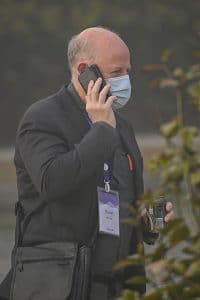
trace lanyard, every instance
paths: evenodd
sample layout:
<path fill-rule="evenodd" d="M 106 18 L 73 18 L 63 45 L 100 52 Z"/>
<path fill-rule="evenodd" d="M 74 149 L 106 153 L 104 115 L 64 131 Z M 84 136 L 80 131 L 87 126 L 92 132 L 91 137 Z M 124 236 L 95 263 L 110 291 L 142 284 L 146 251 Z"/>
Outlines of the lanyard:
<path fill-rule="evenodd" d="M 111 178 L 110 167 L 108 162 L 105 162 L 104 165 L 104 170 L 103 168 L 104 173 L 103 178 L 105 187 L 105 191 L 108 192 L 110 192 L 110 184 Z M 89 126 L 91 129 L 93 126 L 93 124 L 91 120 L 87 114 L 85 112 L 84 115 Z"/>

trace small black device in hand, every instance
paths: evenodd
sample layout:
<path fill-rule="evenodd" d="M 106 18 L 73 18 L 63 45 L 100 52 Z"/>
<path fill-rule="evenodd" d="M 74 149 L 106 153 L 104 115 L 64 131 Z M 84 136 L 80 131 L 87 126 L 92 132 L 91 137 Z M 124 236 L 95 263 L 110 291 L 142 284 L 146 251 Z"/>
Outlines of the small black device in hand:
<path fill-rule="evenodd" d="M 96 64 L 94 64 L 88 67 L 79 75 L 78 79 L 85 92 L 87 93 L 88 87 L 90 81 L 93 80 L 95 82 L 100 76 L 102 79 L 102 83 L 100 89 L 100 91 L 105 87 L 106 83 L 101 72 L 99 68 Z M 107 97 L 111 96 L 111 92 L 109 90 L 107 96 Z"/>
<path fill-rule="evenodd" d="M 152 208 L 149 208 L 149 213 L 152 219 L 154 229 L 157 230 L 162 229 L 164 226 L 165 221 L 164 220 L 166 213 L 166 201 L 164 197 L 161 197 L 157 200 L 156 200 Z"/>

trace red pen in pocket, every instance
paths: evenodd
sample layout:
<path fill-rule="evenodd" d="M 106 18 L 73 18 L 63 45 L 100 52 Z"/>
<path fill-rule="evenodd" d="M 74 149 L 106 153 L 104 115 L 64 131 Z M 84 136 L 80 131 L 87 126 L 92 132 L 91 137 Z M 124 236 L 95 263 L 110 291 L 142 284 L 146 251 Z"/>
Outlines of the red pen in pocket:
<path fill-rule="evenodd" d="M 134 167 L 133 159 L 132 158 L 130 154 L 127 154 L 127 156 L 129 164 L 129 168 L 131 172 L 133 171 Z"/>

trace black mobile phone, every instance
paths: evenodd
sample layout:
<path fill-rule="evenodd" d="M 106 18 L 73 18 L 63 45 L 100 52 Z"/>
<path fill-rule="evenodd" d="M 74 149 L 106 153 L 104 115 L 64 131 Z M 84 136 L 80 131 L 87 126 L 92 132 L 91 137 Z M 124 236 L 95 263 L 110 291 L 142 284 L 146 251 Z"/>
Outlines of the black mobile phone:
<path fill-rule="evenodd" d="M 88 67 L 79 75 L 78 79 L 85 92 L 87 93 L 88 87 L 90 81 L 93 80 L 95 82 L 100 76 L 102 79 L 102 83 L 100 88 L 100 92 L 103 89 L 106 84 L 106 83 L 101 72 L 96 64 L 94 64 Z M 109 90 L 107 96 L 107 97 L 111 96 L 111 92 Z"/>
<path fill-rule="evenodd" d="M 149 208 L 149 212 L 152 219 L 153 225 L 154 225 L 154 229 L 159 229 L 163 228 L 165 223 L 164 218 L 166 214 L 166 204 L 167 202 L 165 198 L 164 197 L 160 197 L 159 199 L 155 201 L 153 207 Z"/>

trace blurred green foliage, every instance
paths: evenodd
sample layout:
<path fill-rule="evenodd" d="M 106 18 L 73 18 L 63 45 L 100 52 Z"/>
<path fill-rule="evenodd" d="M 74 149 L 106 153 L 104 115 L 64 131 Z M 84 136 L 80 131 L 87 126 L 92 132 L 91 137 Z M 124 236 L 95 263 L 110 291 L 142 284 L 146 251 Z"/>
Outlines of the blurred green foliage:
<path fill-rule="evenodd" d="M 130 290 L 124 290 L 122 300 L 200 300 L 200 187 L 200 128 L 186 125 L 184 121 L 186 113 L 183 108 L 183 99 L 193 102 L 196 108 L 200 113 L 200 63 L 196 63 L 186 69 L 177 67 L 170 69 L 169 62 L 173 53 L 168 49 L 161 54 L 160 64 L 153 64 L 144 66 L 144 71 L 156 73 L 158 77 L 155 82 L 158 88 L 164 88 L 173 89 L 177 105 L 176 116 L 170 121 L 164 124 L 159 128 L 162 136 L 166 141 L 166 147 L 163 152 L 150 161 L 149 168 L 161 181 L 158 190 L 153 192 L 149 191 L 145 193 L 137 215 L 140 216 L 140 212 L 145 205 L 153 204 L 153 199 L 158 199 L 159 195 L 165 195 L 178 209 L 177 217 L 166 224 L 160 232 L 159 240 L 151 253 L 144 254 L 139 246 L 137 253 L 120 262 L 115 269 L 125 268 L 145 262 L 148 275 L 147 283 L 153 288 L 146 295 L 140 296 L 133 288 L 134 283 L 143 284 L 146 280 L 138 276 L 134 276 L 127 281 L 130 285 Z M 134 219 L 128 223 L 136 224 Z M 158 71 L 162 70 L 162 76 Z"/>
<path fill-rule="evenodd" d="M 17 124 L 25 109 L 33 102 L 56 91 L 64 83 L 70 79 L 66 59 L 66 49 L 68 40 L 74 34 L 89 26 L 103 25 L 119 32 L 130 48 L 133 59 L 133 65 L 135 76 L 133 84 L 133 96 L 138 101 L 129 104 L 124 112 L 138 130 L 143 131 L 156 129 L 162 120 L 174 110 L 174 104 L 162 94 L 162 105 L 158 112 L 157 107 L 159 97 L 153 92 L 147 92 L 144 87 L 146 82 L 140 69 L 147 61 L 156 61 L 159 52 L 168 45 L 175 50 L 175 60 L 186 66 L 192 62 L 191 49 L 195 52 L 198 44 L 198 33 L 200 26 L 199 14 L 200 2 L 195 0 L 171 0 L 167 1 L 157 0 L 146 1 L 136 0 L 113 1 L 99 0 L 60 0 L 56 1 L 48 0 L 23 0 L 19 1 L 13 0 L 0 0 L 0 32 L 1 48 L 0 63 L 1 67 L 0 78 L 1 82 L 0 97 L 0 128 L 1 144 L 14 142 L 14 137 Z M 141 122 L 140 114 L 145 114 L 145 122 Z M 192 117 L 195 111 L 191 110 Z"/>

